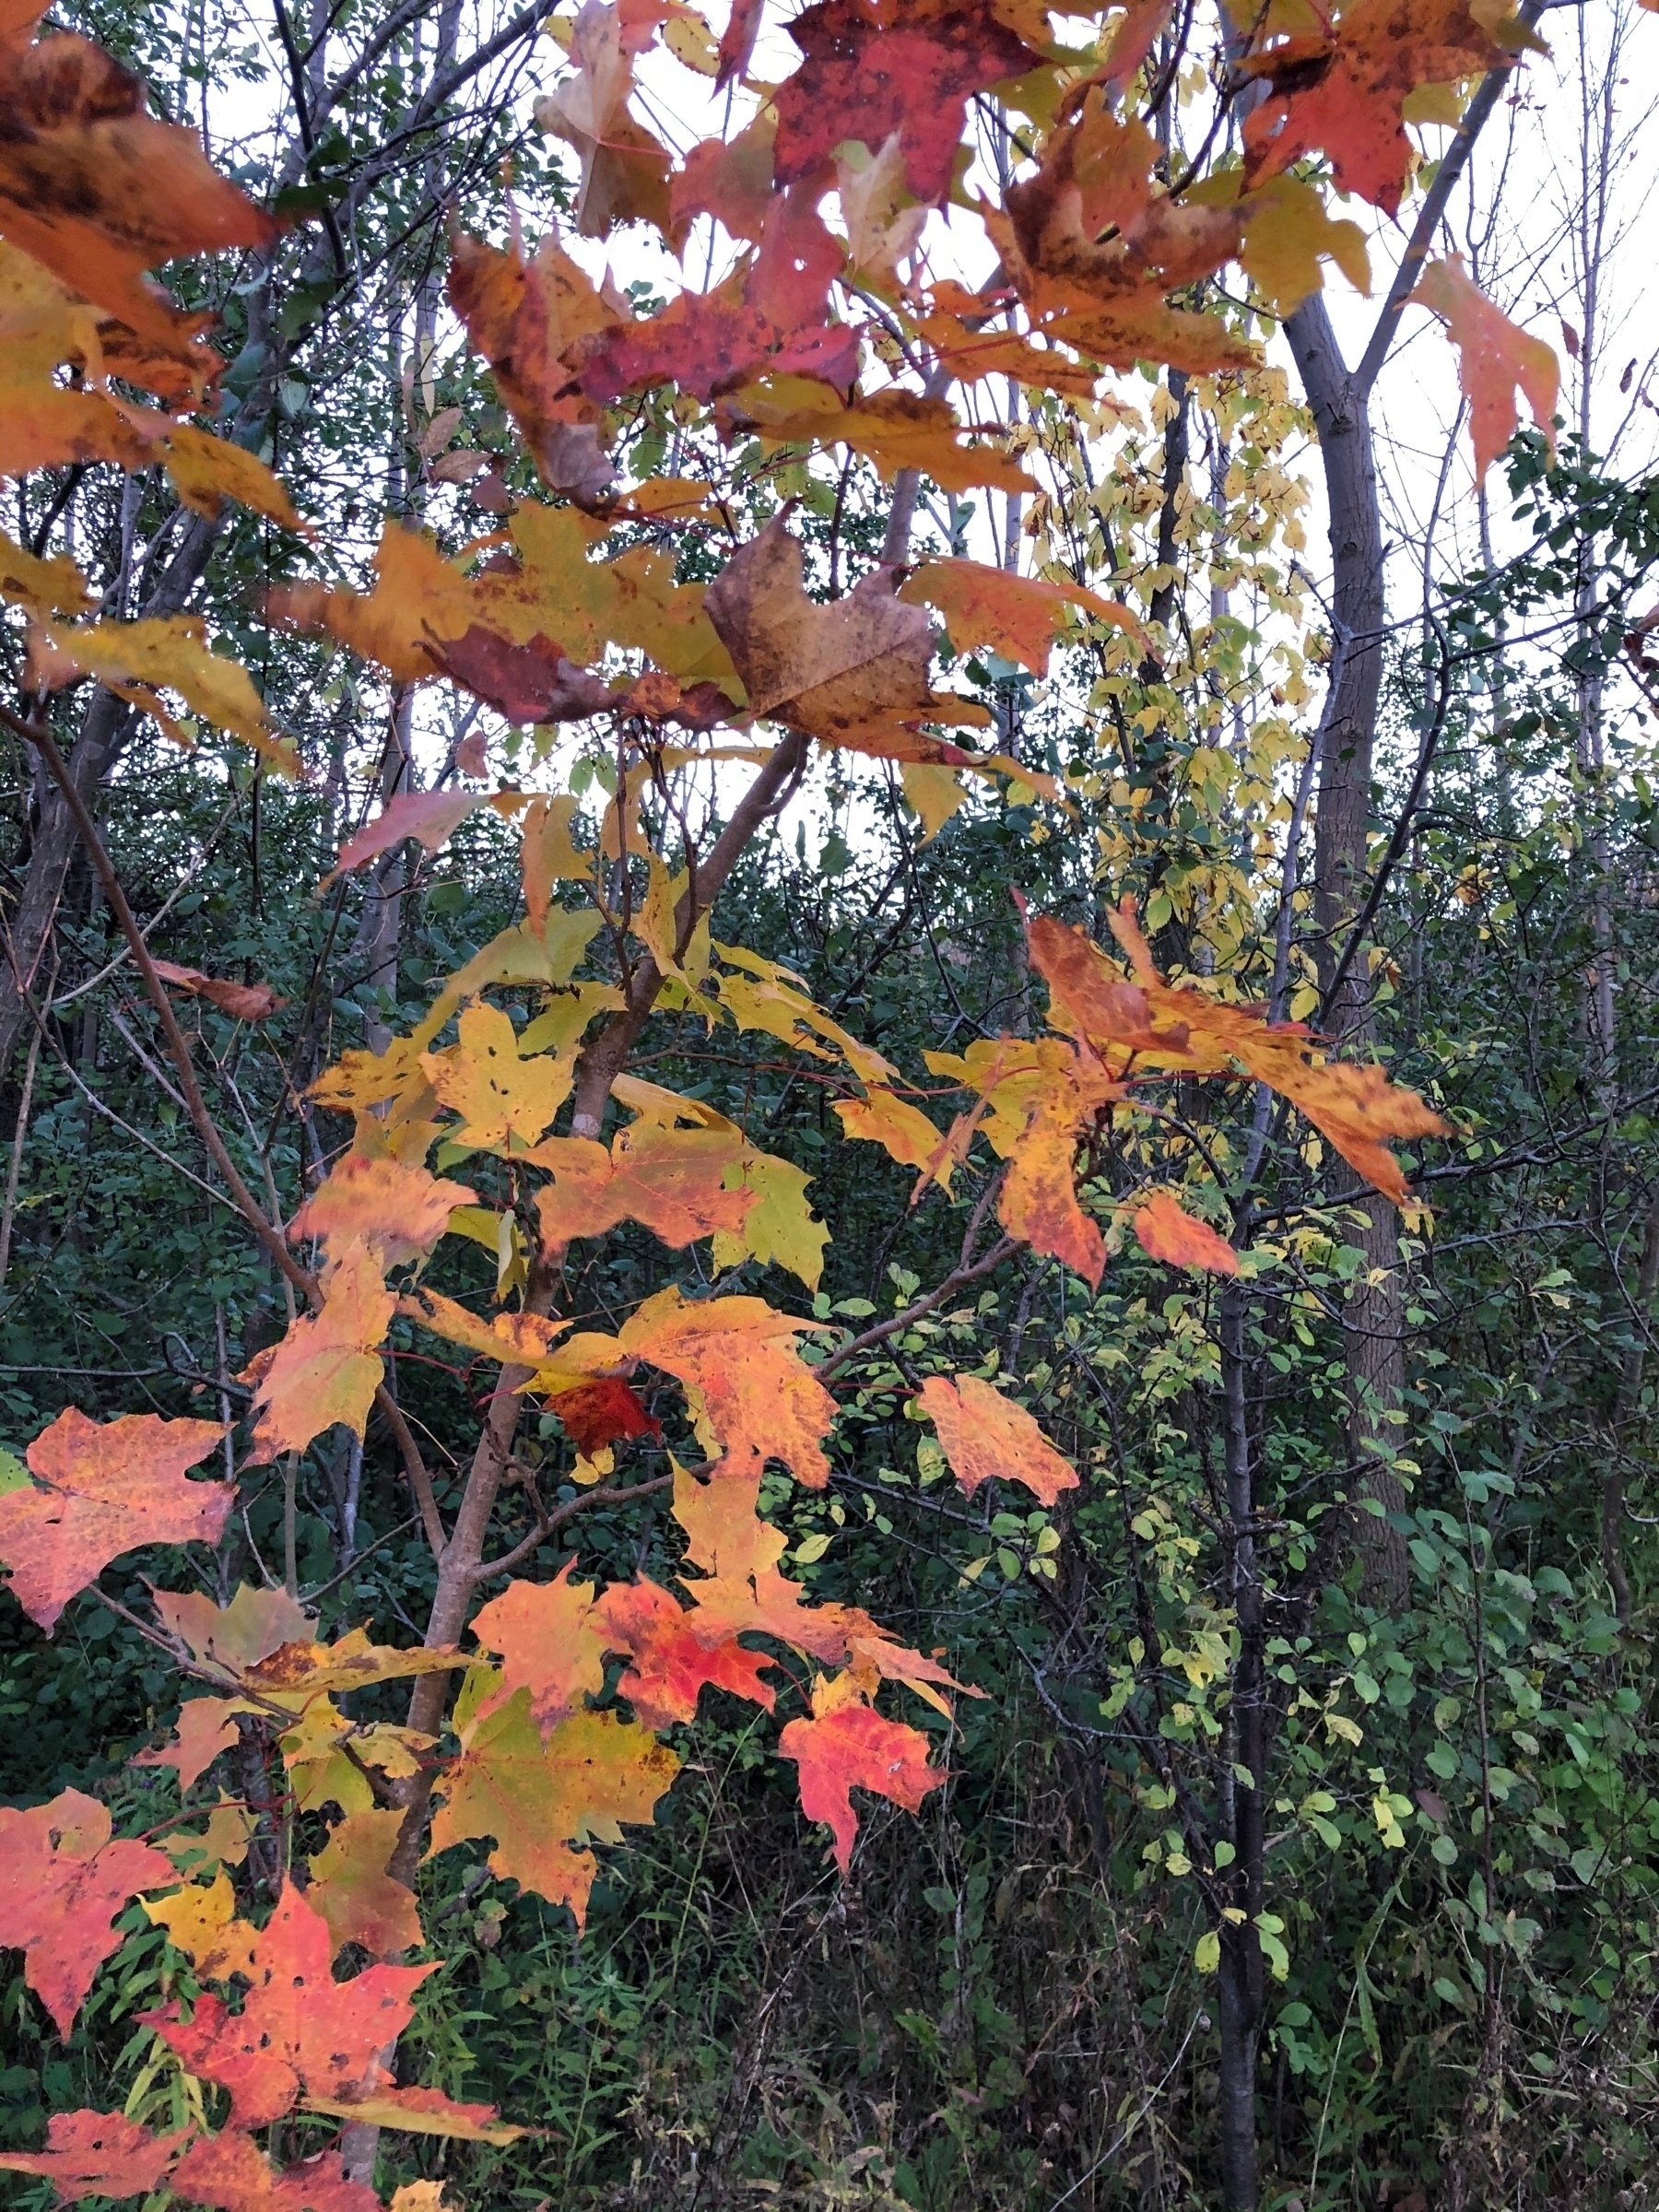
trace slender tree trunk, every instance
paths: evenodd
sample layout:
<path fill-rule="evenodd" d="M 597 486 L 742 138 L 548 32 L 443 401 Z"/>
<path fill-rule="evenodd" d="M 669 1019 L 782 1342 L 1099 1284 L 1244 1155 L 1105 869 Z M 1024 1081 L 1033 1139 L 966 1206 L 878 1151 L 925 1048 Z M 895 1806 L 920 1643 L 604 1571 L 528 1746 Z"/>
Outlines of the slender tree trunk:
<path fill-rule="evenodd" d="M 1287 328 L 1315 421 L 1327 492 L 1332 564 L 1333 639 L 1329 692 L 1324 712 L 1314 853 L 1314 912 L 1318 970 L 1328 991 L 1365 889 L 1375 743 L 1386 616 L 1380 503 L 1366 394 L 1357 389 L 1342 359 L 1323 300 L 1316 294 L 1297 310 Z M 1409 1570 L 1404 1537 L 1383 1516 L 1403 1512 L 1406 1497 L 1398 1477 L 1377 1452 L 1393 1433 L 1386 1416 L 1400 1406 L 1405 1380 L 1397 1218 L 1392 1203 L 1346 1175 L 1340 1188 L 1360 1215 L 1358 1241 L 1366 1256 L 1363 1276 L 1345 1309 L 1345 1346 L 1350 1404 L 1349 1453 L 1357 1469 L 1349 1487 L 1360 1503 L 1352 1519 L 1370 1594 L 1378 1604 L 1402 1605 L 1409 1589 Z M 1324 1014 L 1329 1032 L 1351 1049 L 1375 1042 L 1370 962 L 1361 948 Z"/>
<path fill-rule="evenodd" d="M 1263 1590 L 1255 1541 L 1255 1483 L 1246 1407 L 1245 1295 L 1230 1283 L 1221 1295 L 1220 1342 L 1224 1406 L 1224 1454 L 1231 1604 L 1241 1649 L 1231 1678 L 1232 1771 L 1223 1804 L 1231 1803 L 1230 1841 L 1235 1854 L 1227 1886 L 1241 1920 L 1222 1923 L 1218 1980 L 1220 2073 L 1218 2113 L 1225 2212 L 1253 2212 L 1258 2201 L 1256 2165 L 1256 2080 L 1264 1997 L 1264 1961 L 1255 1921 L 1263 1907 L 1265 1841 L 1265 1792 L 1267 1753 Z"/>

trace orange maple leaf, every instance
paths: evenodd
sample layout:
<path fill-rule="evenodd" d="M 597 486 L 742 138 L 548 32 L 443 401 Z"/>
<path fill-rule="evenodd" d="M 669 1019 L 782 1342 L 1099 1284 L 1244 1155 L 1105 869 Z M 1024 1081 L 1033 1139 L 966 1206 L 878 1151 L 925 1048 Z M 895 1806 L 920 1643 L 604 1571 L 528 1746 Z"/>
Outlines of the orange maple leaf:
<path fill-rule="evenodd" d="M 1478 290 L 1466 271 L 1460 253 L 1427 265 L 1411 299 L 1444 317 L 1459 356 L 1460 385 L 1469 404 L 1477 477 L 1483 479 L 1492 461 L 1505 450 L 1517 427 L 1516 387 L 1524 394 L 1533 416 L 1553 451 L 1553 419 L 1559 396 L 1559 363 L 1548 344 L 1521 330 Z"/>
<path fill-rule="evenodd" d="M 65 2038 L 100 1966 L 124 1940 L 111 1923 L 139 1890 L 174 1886 L 179 1877 L 163 1853 L 139 1842 L 113 1839 L 109 1807 L 77 1791 L 65 1790 L 48 1803 L 24 1811 L 0 1806 L 0 1941 L 25 1951 L 25 1981 L 40 1996 Z"/>
<path fill-rule="evenodd" d="M 331 1426 L 343 1422 L 360 1435 L 384 1370 L 375 1347 L 382 1344 L 398 1299 L 387 1288 L 374 1253 L 360 1241 L 350 1244 L 329 1269 L 324 1283 L 324 1303 L 320 1313 L 298 1315 L 279 1343 L 258 1355 L 240 1378 L 254 1385 L 258 1415 L 248 1458 L 250 1465 L 266 1465 L 285 1453 L 300 1451 Z"/>
<path fill-rule="evenodd" d="M 241 2013 L 235 2015 L 211 1992 L 196 1997 L 192 2020 L 183 2022 L 177 2004 L 144 2017 L 193 2073 L 229 2091 L 232 2121 L 240 2129 L 265 2125 L 289 2112 L 303 2093 L 345 2101 L 377 2089 L 389 2079 L 379 2053 L 394 2042 L 413 2017 L 412 1993 L 435 1967 L 374 1966 L 347 1983 L 335 1983 L 330 1970 L 332 1940 L 327 1923 L 289 1883 L 260 1937 L 253 1975 Z"/>
<path fill-rule="evenodd" d="M 926 1794 L 947 1779 L 944 1771 L 929 1767 L 930 1741 L 920 1730 L 885 1719 L 860 1697 L 850 1675 L 818 1682 L 813 1693 L 812 1718 L 793 1720 L 780 1734 L 779 1751 L 797 1765 L 802 1806 L 808 1818 L 826 1822 L 834 1835 L 834 1857 L 844 1877 L 858 1827 L 850 1792 L 856 1785 L 886 1797 L 911 1812 L 918 1811 Z"/>
<path fill-rule="evenodd" d="M 291 1241 L 314 1238 L 340 1253 L 359 1239 L 384 1268 L 402 1265 L 428 1253 L 446 1231 L 453 1209 L 477 1204 L 477 1194 L 466 1186 L 434 1177 L 424 1167 L 406 1165 L 391 1158 L 371 1159 L 353 1150 L 338 1159 L 330 1173 L 294 1215 L 288 1232 Z"/>
<path fill-rule="evenodd" d="M 1212 1227 L 1186 1213 L 1171 1192 L 1160 1190 L 1151 1193 L 1135 1211 L 1132 1221 L 1139 1242 L 1150 1256 L 1170 1265 L 1230 1275 L 1239 1273 L 1239 1254 Z"/>
<path fill-rule="evenodd" d="M 681 1247 L 707 1235 L 739 1232 L 759 1194 L 751 1189 L 726 1190 L 724 1176 L 744 1159 L 747 1147 L 739 1130 L 706 1128 L 677 1129 L 645 1121 L 618 1132 L 609 1150 L 593 1139 L 557 1137 L 538 1146 L 530 1158 L 554 1173 L 554 1183 L 537 1195 L 537 1209 L 544 1243 L 549 1249 L 605 1233 L 623 1219 L 638 1220 L 671 1247 Z"/>
<path fill-rule="evenodd" d="M 982 1482 L 994 1477 L 1017 1481 L 1031 1491 L 1044 1506 L 1053 1506 L 1060 1491 L 1078 1487 L 1076 1471 L 1047 1439 L 1031 1415 L 981 1377 L 935 1375 L 926 1378 L 919 1393 L 920 1405 L 935 1424 L 943 1452 L 964 1493 L 971 1497 Z"/>
<path fill-rule="evenodd" d="M 10 1571 L 12 1592 L 29 1617 L 50 1634 L 68 1600 L 92 1583 L 111 1560 L 143 1545 L 218 1541 L 235 1500 L 233 1486 L 189 1482 L 184 1472 L 200 1462 L 223 1441 L 224 1429 L 217 1423 L 132 1414 L 100 1425 L 71 1406 L 29 1446 L 26 1462 L 36 1482 L 0 1495 L 0 1560 Z"/>
<path fill-rule="evenodd" d="M 52 2114 L 47 2124 L 47 2147 L 41 2152 L 0 2152 L 0 2169 L 50 2180 L 61 2203 L 95 2195 L 115 2199 L 148 2194 L 158 2189 L 189 2136 L 188 2128 L 159 2137 L 125 2115 L 85 2110 Z M 351 2211 L 369 2212 L 369 2205 Z"/>

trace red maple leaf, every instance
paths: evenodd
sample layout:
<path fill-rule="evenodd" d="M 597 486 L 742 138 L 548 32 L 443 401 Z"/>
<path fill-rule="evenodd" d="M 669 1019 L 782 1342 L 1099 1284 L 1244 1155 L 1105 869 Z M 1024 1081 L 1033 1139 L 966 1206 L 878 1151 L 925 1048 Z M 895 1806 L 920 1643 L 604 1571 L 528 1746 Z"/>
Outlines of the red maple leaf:
<path fill-rule="evenodd" d="M 592 1459 L 599 1451 L 615 1442 L 649 1434 L 662 1441 L 662 1423 L 647 1410 L 638 1394 L 623 1381 L 603 1377 L 560 1394 L 548 1403 L 583 1457 Z"/>
<path fill-rule="evenodd" d="M 145 2017 L 190 2070 L 230 2091 L 232 2122 L 243 2129 L 267 2124 L 289 2111 L 303 2091 L 334 2101 L 353 2102 L 384 2085 L 388 2078 L 378 2053 L 394 2043 L 413 2016 L 412 1991 L 436 1968 L 374 1966 L 347 1983 L 335 1983 L 330 1965 L 332 1940 L 327 1924 L 291 1886 L 287 1888 L 253 1953 L 256 1971 L 241 2014 L 233 2016 L 215 1994 L 198 1995 L 191 2021 L 182 2021 L 178 2006 Z"/>
<path fill-rule="evenodd" d="M 877 150 L 895 133 L 900 135 L 908 186 L 918 200 L 937 204 L 947 194 L 970 96 L 1032 67 L 1041 57 L 996 17 L 994 0 L 909 0 L 901 9 L 886 0 L 821 0 L 790 22 L 790 33 L 807 59 L 774 95 L 778 119 L 776 173 L 780 185 L 793 183 L 818 170 L 844 140 L 860 140 Z"/>

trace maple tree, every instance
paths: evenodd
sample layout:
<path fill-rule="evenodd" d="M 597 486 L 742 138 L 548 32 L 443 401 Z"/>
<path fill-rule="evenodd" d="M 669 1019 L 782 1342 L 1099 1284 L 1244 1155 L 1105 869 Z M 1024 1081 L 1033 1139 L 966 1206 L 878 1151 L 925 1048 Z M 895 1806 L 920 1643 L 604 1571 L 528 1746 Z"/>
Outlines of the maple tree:
<path fill-rule="evenodd" d="M 418 1646 L 321 1637 L 295 1590 L 155 1594 L 139 1631 L 194 1685 L 159 1762 L 188 1794 L 231 1747 L 256 1736 L 288 1813 L 339 1814 L 320 1850 L 272 1864 L 256 1924 L 220 1863 L 203 1882 L 82 1797 L 7 1814 L 7 1886 L 29 1983 L 66 2031 L 134 1898 L 194 1971 L 194 1993 L 143 2016 L 197 2095 L 191 2128 L 163 2135 L 89 2109 L 55 2122 L 45 2149 L 0 2159 L 74 2196 L 171 2190 L 186 2203 L 360 2208 L 371 2194 L 378 2130 L 508 2141 L 513 2118 L 397 2082 L 392 2060 L 442 1937 L 418 1912 L 415 1870 L 427 1857 L 488 1844 L 488 1868 L 582 1921 L 605 1848 L 657 1816 L 708 1687 L 787 1718 L 775 1741 L 844 1876 L 871 1798 L 913 1813 L 947 1780 L 948 1756 L 914 1705 L 948 1725 L 967 1686 L 866 1612 L 790 1580 L 768 1482 L 824 1490 L 848 1373 L 872 1347 L 1018 1253 L 1052 1261 L 1098 1289 L 1125 1230 L 1170 1267 L 1237 1279 L 1253 1217 L 1200 1146 L 1179 1189 L 1149 1173 L 1112 1194 L 1100 1177 L 1201 1085 L 1252 1084 L 1265 1112 L 1298 1113 L 1383 1201 L 1409 1199 L 1397 1145 L 1445 1132 L 1432 1106 L 1224 971 L 1171 982 L 1130 898 L 1106 913 L 1115 949 L 1048 912 L 1022 917 L 1047 1016 L 902 1070 L 758 950 L 712 935 L 714 902 L 815 755 L 887 763 L 930 834 L 980 785 L 1044 807 L 1064 837 L 1079 793 L 983 733 L 993 711 L 935 673 L 943 640 L 1043 673 L 1058 642 L 1159 677 L 1172 649 L 1168 603 L 1139 613 L 1073 575 L 1025 576 L 959 553 L 909 561 L 917 487 L 1034 496 L 1019 451 L 974 400 L 987 377 L 1088 408 L 1107 372 L 1148 362 L 1241 393 L 1265 368 L 1253 320 L 1296 310 L 1355 249 L 1338 194 L 1394 215 L 1415 171 L 1406 104 L 1511 69 L 1524 31 L 1456 0 L 1350 6 L 1312 31 L 1230 9 L 1219 29 L 1219 112 L 1241 119 L 1239 159 L 1184 174 L 1137 104 L 1180 57 L 1155 58 L 1173 11 L 1138 3 L 1072 47 L 1032 0 L 820 0 L 784 24 L 799 59 L 779 84 L 749 76 L 763 10 L 739 0 L 717 41 L 691 8 L 589 0 L 560 29 L 570 66 L 535 114 L 578 157 L 577 237 L 644 222 L 678 253 L 697 218 L 717 218 L 735 253 L 722 279 L 638 307 L 555 239 L 454 237 L 447 296 L 539 477 L 457 551 L 405 518 L 386 519 L 366 592 L 300 571 L 264 597 L 274 635 L 328 641 L 404 711 L 432 685 L 554 743 L 568 724 L 605 772 L 590 819 L 571 790 L 400 790 L 340 843 L 325 884 L 449 841 L 484 808 L 518 835 L 524 914 L 439 985 L 423 1021 L 344 1055 L 306 1087 L 335 1134 L 290 1215 L 243 1179 L 204 1093 L 174 994 L 262 1025 L 282 1010 L 272 988 L 154 959 L 50 723 L 50 697 L 86 679 L 188 744 L 175 700 L 286 776 L 302 763 L 247 672 L 183 612 L 130 619 L 100 608 L 70 560 L 9 548 L 0 594 L 29 619 L 28 711 L 6 717 L 64 796 L 159 1024 L 178 1097 L 243 1224 L 292 1298 L 287 1330 L 241 1371 L 249 1414 L 231 1474 L 293 1463 L 327 1432 L 386 1421 L 434 1561 L 435 1594 Z M 4 25 L 0 206 L 12 473 L 67 463 L 164 470 L 198 513 L 238 507 L 304 537 L 296 500 L 255 453 L 198 424 L 225 364 L 148 271 L 186 255 L 272 248 L 278 230 L 104 53 L 19 6 Z M 713 1108 L 638 1072 L 659 1019 L 772 1040 L 828 1085 L 842 1135 L 918 1172 L 911 1205 L 979 1189 L 955 1273 L 860 1337 L 788 1302 L 818 1291 L 827 1239 L 802 1171 Z M 26 1478 L 0 1496 L 0 1565 L 42 1629 L 127 1552 L 218 1541 L 237 1491 L 188 1472 L 221 1452 L 230 1422 L 70 1411 L 29 1446 Z M 1018 1400 L 1019 1376 L 930 1372 L 910 1398 L 965 1498 L 998 1482 L 1051 1509 L 1080 1475 Z M 1412 296 L 1451 324 L 1483 474 L 1516 429 L 1515 388 L 1548 427 L 1554 358 L 1479 295 L 1454 257 L 1425 267 Z M 811 590 L 794 503 L 757 498 L 768 477 L 837 452 L 893 486 L 882 555 L 843 589 Z M 446 1522 L 393 1370 L 427 1339 L 485 1365 L 474 1454 Z M 754 115 L 677 159 L 630 100 L 659 40 L 668 57 L 754 96 Z M 697 1262 L 618 1316 L 572 1309 L 571 1249 L 629 1226 Z M 684 1543 L 678 1583 L 587 1579 L 583 1518 L 657 1495 Z M 623 421 L 651 406 L 707 429 L 731 464 L 706 480 L 630 468 Z M 1234 2008 L 1273 1935 L 1259 1900 L 1218 1879 L 1207 1900 Z M 571 1495 L 549 1508 L 514 1441 L 531 1407 L 574 1446 Z M 451 1236 L 496 1253 L 498 1296 L 463 1302 L 423 1279 Z M 994 265 L 977 292 L 934 269 L 922 243 L 945 208 Z M 299 2112 L 341 2123 L 339 2145 L 282 2170 L 252 2137 Z M 1021 171 L 976 190 L 965 135 L 990 100 Z M 408 1679 L 406 1720 L 359 1719 L 350 1693 Z M 1253 2168 L 1234 2144 L 1226 2201 L 1254 2202 Z M 1254 2023 L 1235 2021 L 1232 2052 L 1253 2099 Z M 775 1268 L 778 1303 L 713 1278 Z M 703 773 L 721 804 L 694 827 L 685 792 Z M 250 1803 L 288 1853 L 294 1822 Z"/>

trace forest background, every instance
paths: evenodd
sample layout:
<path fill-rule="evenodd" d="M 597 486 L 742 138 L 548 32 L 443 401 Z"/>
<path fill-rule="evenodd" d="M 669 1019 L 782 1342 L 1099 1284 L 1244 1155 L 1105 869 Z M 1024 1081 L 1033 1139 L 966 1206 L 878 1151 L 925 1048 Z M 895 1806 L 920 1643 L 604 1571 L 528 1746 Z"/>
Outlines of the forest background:
<path fill-rule="evenodd" d="M 1016 1237 L 974 1242 L 997 1188 L 994 1162 L 913 1196 L 914 1175 L 834 1110 L 857 1097 L 822 1032 L 712 1027 L 682 999 L 631 1063 L 797 1173 L 749 1246 L 680 1251 L 642 1227 L 577 1241 L 558 1311 L 613 1330 L 664 1282 L 768 1297 L 827 1330 L 843 1412 L 822 1489 L 773 1471 L 761 1509 L 787 1539 L 789 1572 L 832 1607 L 865 1603 L 977 1697 L 911 1712 L 947 1775 L 905 1808 L 869 1796 L 844 1874 L 826 1853 L 770 1721 L 709 1688 L 653 1821 L 594 1830 L 603 1846 L 580 1929 L 568 1905 L 441 1849 L 418 1876 L 429 1955 L 400 2086 L 499 2107 L 515 2141 L 386 2132 L 350 2171 L 388 2187 L 435 2181 L 472 2207 L 1649 2206 L 1659 2124 L 1659 1750 L 1653 1727 L 1654 1385 L 1649 1354 L 1659 1289 L 1651 656 L 1659 526 L 1644 225 L 1658 29 L 1632 0 L 1524 11 L 1547 41 L 1415 116 L 1398 216 L 1332 201 L 1330 317 L 1320 293 L 1277 310 L 1259 271 L 1198 279 L 1192 303 L 1264 347 L 1260 367 L 1141 366 L 1039 399 L 1000 376 L 972 385 L 971 418 L 1027 482 L 945 483 L 646 384 L 607 418 L 613 450 L 638 482 L 712 485 L 740 469 L 747 524 L 784 512 L 817 602 L 881 560 L 971 556 L 1009 576 L 1069 580 L 1118 608 L 1026 626 L 946 611 L 949 668 L 1003 757 L 997 779 L 828 750 L 773 803 L 719 889 L 711 924 L 803 987 L 928 1105 L 996 1037 L 1032 1039 L 1050 1004 L 1014 895 L 1113 949 L 1112 917 L 1131 899 L 1159 971 L 1305 1022 L 1429 1100 L 1441 1122 L 1408 1145 L 1404 1212 L 1362 1194 L 1334 1147 L 1238 1081 L 1215 1100 L 1182 1075 L 1159 1115 L 1088 1156 L 1084 1207 L 1104 1245 L 1099 1285 Z M 455 232 L 529 243 L 556 233 L 643 317 L 735 258 L 705 214 L 676 258 L 644 228 L 577 236 L 594 169 L 547 100 L 583 60 L 574 22 L 482 0 L 128 1 L 53 9 L 133 70 L 217 168 L 291 225 L 277 243 L 180 265 L 175 295 L 211 312 L 226 364 L 213 421 L 289 487 L 310 535 L 250 509 L 182 503 L 158 467 L 26 467 L 6 492 L 7 528 L 35 559 L 71 555 L 109 618 L 172 618 L 187 607 L 300 756 L 299 782 L 222 739 L 210 705 L 162 731 L 131 672 L 60 687 L 51 713 L 146 943 L 187 976 L 176 1001 L 234 1165 L 286 1223 L 324 1182 L 347 1123 L 307 1088 L 347 1052 L 383 1053 L 418 1026 L 441 983 L 515 928 L 530 877 L 493 787 L 569 795 L 565 830 L 584 852 L 636 764 L 577 717 L 513 716 L 499 677 L 419 687 L 269 614 L 273 588 L 366 584 L 384 517 L 432 533 L 447 555 L 501 529 L 537 465 L 445 285 Z M 8 1493 L 28 1488 L 21 1455 L 65 1408 L 239 1423 L 295 1287 L 229 1204 L 72 806 L 18 726 L 46 695 L 22 622 L 6 631 L 9 776 L 0 834 L 0 1466 Z M 283 1797 L 285 1755 L 256 1715 L 184 1796 L 165 1751 L 189 1687 L 147 1630 L 148 1590 L 178 1559 L 137 1550 L 51 1632 L 0 1592 L 0 1799 L 32 1807 L 78 1790 L 108 1806 L 123 1838 L 215 1805 L 246 1818 L 208 1830 L 240 1915 L 274 1906 L 285 1874 L 325 1854 L 324 1802 Z M 390 1408 L 240 1465 L 240 1509 L 196 1580 L 222 1604 L 240 1579 L 301 1603 L 330 1635 L 427 1638 L 439 1579 L 427 1513 L 453 1524 L 480 1421 L 505 1394 L 477 1344 L 394 1323 Z M 196 1996 L 190 1945 L 128 1903 L 72 2027 L 53 2020 L 15 1953 L 6 1984 L 0 2148 L 27 2159 L 47 2122 L 87 2105 L 151 2128 L 199 2119 L 200 2082 L 155 2027 L 131 2017 Z M 508 1539 L 547 1584 L 574 1553 L 582 1574 L 623 1582 L 676 1558 L 659 1426 L 588 1455 L 555 1394 L 512 1442 Z M 1564 356 L 1554 444 L 1471 380 L 1396 273 L 1404 246 L 1455 253 L 1497 304 Z M 996 1382 L 1039 1419 L 1081 1479 L 1047 1496 L 993 1478 L 963 1498 L 912 1394 L 945 1367 Z M 1207 89 L 1227 74 L 1203 11 L 1162 11 L 1136 86 L 1166 179 L 1231 157 L 1248 103 L 1206 141 Z M 673 7 L 632 112 L 677 157 L 754 112 L 754 96 L 712 87 L 712 33 Z M 535 1265 L 528 1200 L 456 1214 L 433 1282 L 512 1313 Z M 849 157 L 842 206 L 861 208 L 876 350 L 923 213 L 877 162 Z M 1344 617 L 1342 428 L 1364 362 L 1380 619 Z M 644 794 L 647 833 L 726 818 L 745 787 L 694 762 Z M 971 110 L 965 193 L 1018 174 L 1026 149 L 994 102 Z M 669 547 L 679 585 L 719 565 L 657 513 L 618 521 L 606 555 Z M 1175 1190 L 1239 1259 L 1136 1231 L 1148 1192 Z M 782 16 L 762 25 L 751 75 L 774 83 L 793 65 Z M 405 819 L 419 833 L 342 847 L 415 794 L 453 795 Z M 273 2159 L 318 2150 L 324 2134 L 278 2119 Z M 779 1716 L 803 1715 L 812 1669 L 786 1679 Z M 364 1727 L 389 1720 L 384 1687 L 355 1691 Z M 394 1415 L 431 1468 L 413 1494 Z M 13 2174 L 20 2205 L 45 2206 L 49 2178 Z"/>

